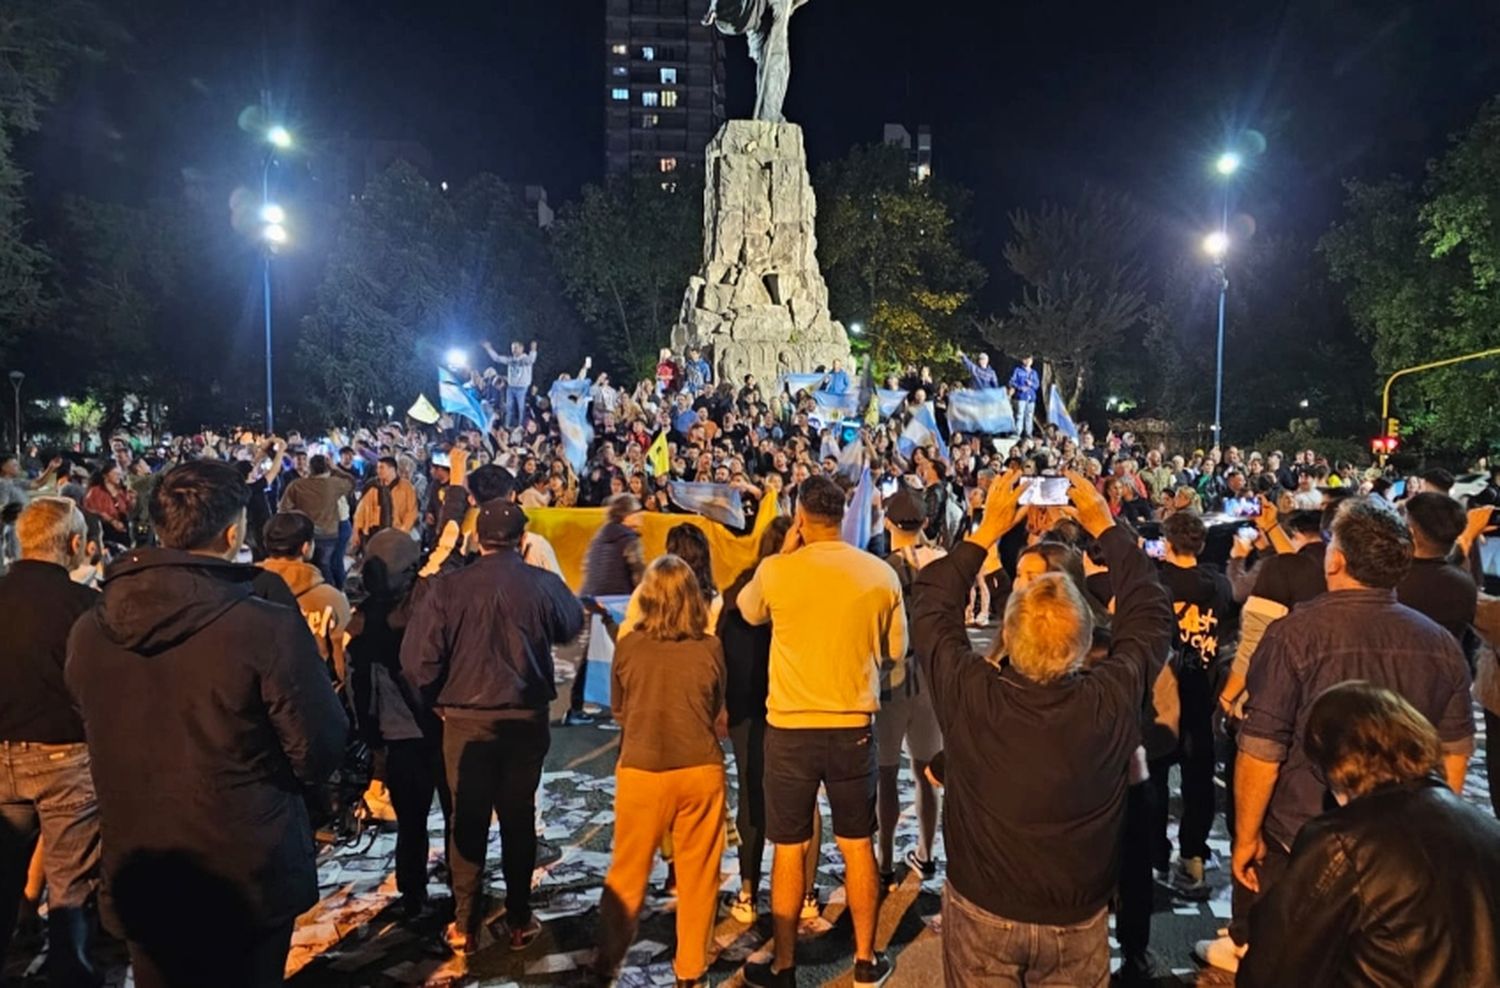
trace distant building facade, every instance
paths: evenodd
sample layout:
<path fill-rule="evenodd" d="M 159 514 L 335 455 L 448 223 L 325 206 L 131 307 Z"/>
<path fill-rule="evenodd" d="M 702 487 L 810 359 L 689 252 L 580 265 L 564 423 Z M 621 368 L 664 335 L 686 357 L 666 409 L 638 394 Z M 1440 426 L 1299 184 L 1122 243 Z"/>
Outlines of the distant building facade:
<path fill-rule="evenodd" d="M 675 183 L 674 172 L 703 165 L 705 146 L 725 120 L 723 42 L 717 31 L 700 23 L 707 5 L 700 0 L 606 0 L 604 99 L 606 174 L 660 176 L 664 185 Z"/>
<path fill-rule="evenodd" d="M 888 145 L 898 146 L 907 151 L 912 176 L 915 181 L 924 181 L 932 176 L 932 134 L 929 125 L 919 125 L 915 138 L 904 125 L 897 123 L 887 123 L 884 127 L 883 142 Z"/>

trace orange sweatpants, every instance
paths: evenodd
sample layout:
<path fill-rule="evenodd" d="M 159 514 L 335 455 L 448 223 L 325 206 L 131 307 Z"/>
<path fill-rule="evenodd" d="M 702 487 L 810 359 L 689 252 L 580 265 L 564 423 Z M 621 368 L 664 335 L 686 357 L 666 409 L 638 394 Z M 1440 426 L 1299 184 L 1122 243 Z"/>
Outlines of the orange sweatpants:
<path fill-rule="evenodd" d="M 704 976 L 717 912 L 721 861 L 725 847 L 725 773 L 722 765 L 708 765 L 656 773 L 623 767 L 617 769 L 613 852 L 601 903 L 601 932 L 595 967 L 602 972 L 615 973 L 635 935 L 638 915 L 658 848 L 665 834 L 672 837 L 677 878 L 677 947 L 674 965 L 676 977 L 691 980 Z"/>

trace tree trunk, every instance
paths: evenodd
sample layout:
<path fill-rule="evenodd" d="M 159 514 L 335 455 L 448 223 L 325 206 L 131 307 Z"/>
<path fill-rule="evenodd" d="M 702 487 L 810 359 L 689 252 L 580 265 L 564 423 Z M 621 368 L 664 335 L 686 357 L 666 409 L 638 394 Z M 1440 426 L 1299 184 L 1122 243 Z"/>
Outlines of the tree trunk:
<path fill-rule="evenodd" d="M 1072 409 L 1076 410 L 1078 406 L 1085 388 L 1085 366 L 1083 362 L 1079 360 L 1077 367 L 1069 404 Z"/>

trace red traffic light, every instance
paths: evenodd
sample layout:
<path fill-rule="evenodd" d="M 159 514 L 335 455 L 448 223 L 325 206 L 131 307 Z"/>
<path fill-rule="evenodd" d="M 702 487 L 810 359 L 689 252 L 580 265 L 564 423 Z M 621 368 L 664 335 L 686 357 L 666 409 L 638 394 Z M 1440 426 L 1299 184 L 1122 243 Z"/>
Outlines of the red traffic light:
<path fill-rule="evenodd" d="M 1372 452 L 1377 455 L 1388 455 L 1393 453 L 1397 450 L 1399 443 L 1398 437 L 1391 435 L 1387 435 L 1374 438 L 1371 442 Z"/>

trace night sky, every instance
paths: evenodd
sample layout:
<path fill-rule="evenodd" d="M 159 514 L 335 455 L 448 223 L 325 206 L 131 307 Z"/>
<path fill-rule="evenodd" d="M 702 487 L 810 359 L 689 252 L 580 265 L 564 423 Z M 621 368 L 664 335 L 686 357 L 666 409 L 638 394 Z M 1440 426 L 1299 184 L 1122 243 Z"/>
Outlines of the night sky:
<path fill-rule="evenodd" d="M 793 21 L 794 69 L 787 114 L 805 127 L 813 164 L 878 137 L 885 120 L 933 126 L 937 174 L 973 189 L 980 261 L 995 267 L 1009 209 L 1048 197 L 1070 198 L 1087 179 L 1130 192 L 1193 239 L 1213 215 L 1214 187 L 1207 165 L 1220 146 L 1253 128 L 1265 136 L 1266 149 L 1238 183 L 1238 206 L 1263 230 L 1315 236 L 1337 215 L 1342 178 L 1414 171 L 1500 87 L 1500 3 L 1489 0 L 1226 2 L 1001 2 L 997 0 L 813 0 Z M 179 192 L 187 183 L 227 190 L 252 167 L 258 149 L 234 122 L 265 86 L 306 145 L 341 134 L 418 140 L 435 157 L 434 177 L 458 180 L 480 169 L 547 186 L 555 203 L 602 174 L 603 16 L 599 0 L 105 0 L 127 34 L 104 63 L 86 69 L 40 133 L 22 142 L 22 158 L 33 173 L 42 227 L 56 193 L 69 190 L 130 201 Z M 745 115 L 754 94 L 743 40 L 730 40 L 730 113 Z"/>

